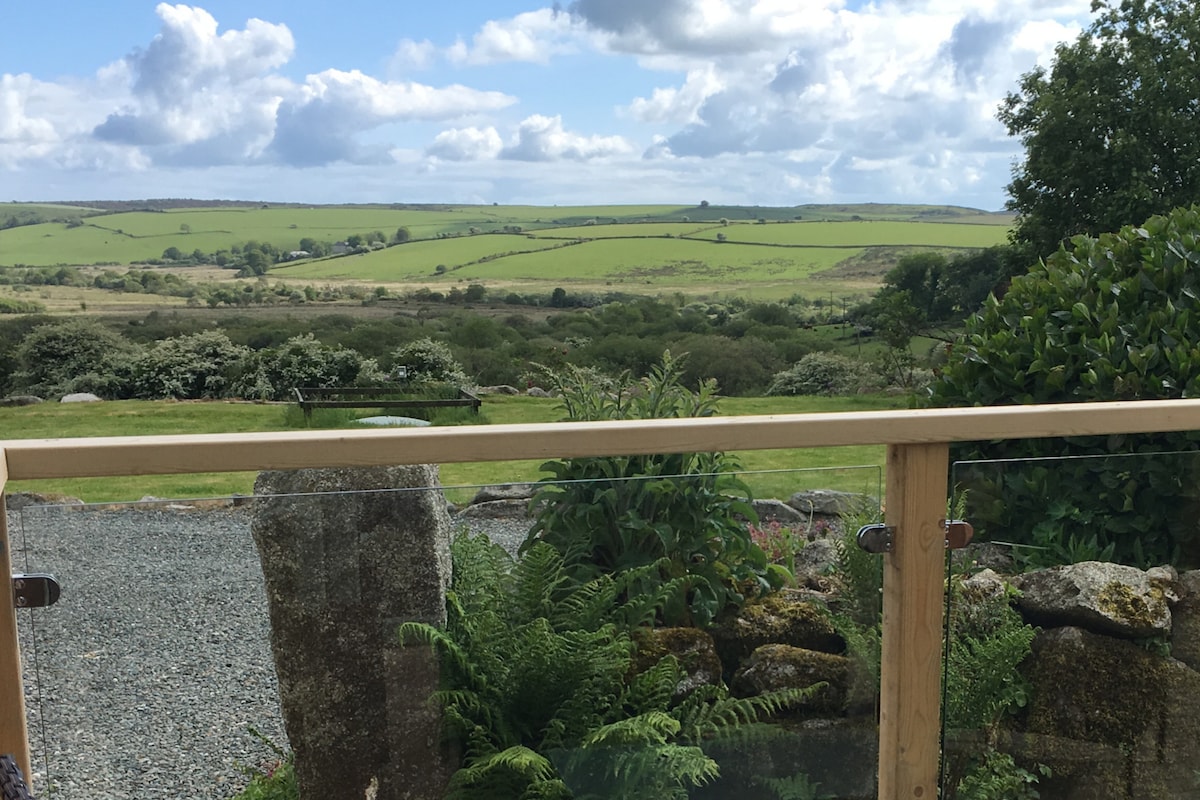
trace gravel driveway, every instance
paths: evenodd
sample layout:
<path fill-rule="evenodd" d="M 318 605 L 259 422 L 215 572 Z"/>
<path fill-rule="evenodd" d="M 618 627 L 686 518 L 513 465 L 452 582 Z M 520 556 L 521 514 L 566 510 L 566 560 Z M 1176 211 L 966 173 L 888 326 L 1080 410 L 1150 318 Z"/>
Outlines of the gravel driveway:
<path fill-rule="evenodd" d="M 9 514 L 15 571 L 51 571 L 63 585 L 62 597 L 54 607 L 19 613 L 36 796 L 68 800 L 104 798 L 228 798 L 245 784 L 244 767 L 262 765 L 274 757 L 270 749 L 250 733 L 252 726 L 275 743 L 286 744 L 280 717 L 261 574 L 245 509 L 190 511 L 33 507 Z"/>

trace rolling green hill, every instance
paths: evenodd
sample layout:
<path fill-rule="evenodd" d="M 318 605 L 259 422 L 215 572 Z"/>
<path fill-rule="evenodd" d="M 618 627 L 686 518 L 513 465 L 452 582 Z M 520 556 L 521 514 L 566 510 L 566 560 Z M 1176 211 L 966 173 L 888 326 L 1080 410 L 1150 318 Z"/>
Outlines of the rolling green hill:
<path fill-rule="evenodd" d="M 735 290 L 748 286 L 787 296 L 802 281 L 842 264 L 878 264 L 877 270 L 842 270 L 840 280 L 859 288 L 870 285 L 896 256 L 910 248 L 983 248 L 1004 242 L 1010 217 L 950 206 L 856 205 L 773 208 L 721 206 L 337 206 L 259 205 L 176 207 L 187 201 L 159 201 L 164 209 L 99 211 L 93 207 L 46 204 L 9 204 L 16 208 L 72 220 L 21 225 L 0 230 L 0 266 L 135 265 L 161 258 L 168 248 L 208 255 L 253 241 L 269 243 L 282 251 L 299 249 L 303 237 L 331 244 L 354 234 L 382 233 L 389 240 L 400 226 L 408 229 L 412 242 L 369 253 L 276 265 L 269 274 L 284 280 L 347 281 L 435 286 L 467 281 L 542 288 L 562 283 L 580 288 L 653 286 L 666 291 Z"/>

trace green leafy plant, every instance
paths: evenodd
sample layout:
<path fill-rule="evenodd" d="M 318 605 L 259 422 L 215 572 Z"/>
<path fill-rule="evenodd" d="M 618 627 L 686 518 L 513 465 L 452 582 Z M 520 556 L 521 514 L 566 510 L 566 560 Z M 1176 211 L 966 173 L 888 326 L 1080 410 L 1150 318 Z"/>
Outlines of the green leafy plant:
<path fill-rule="evenodd" d="M 978 765 L 962 778 L 952 796 L 957 800 L 1037 800 L 1041 797 L 1036 787 L 1042 777 L 1049 777 L 1050 769 L 1042 764 L 1032 771 L 1017 765 L 1011 755 L 990 748 L 984 754 Z"/>
<path fill-rule="evenodd" d="M 964 339 L 956 345 L 931 395 L 936 405 L 982 405 L 1178 398 L 1200 396 L 1200 348 L 1191 344 L 1200 338 L 1200 208 L 1194 206 L 1095 238 L 1080 236 L 1015 281 L 1002 300 L 990 299 L 979 314 L 968 321 Z M 1075 534 L 1075 550 L 1093 549 L 1121 562 L 1144 567 L 1181 559 L 1185 566 L 1200 561 L 1200 480 L 1196 433 L 1177 433 L 1005 441 L 956 447 L 955 459 L 986 462 L 959 467 L 959 479 L 973 489 L 976 510 L 972 516 L 982 537 L 1029 545 L 1040 523 L 1042 537 L 1053 535 L 1067 545 Z"/>
<path fill-rule="evenodd" d="M 531 504 L 536 518 L 522 551 L 542 542 L 550 545 L 563 556 L 566 572 L 577 585 L 601 575 L 637 569 L 643 577 L 629 586 L 631 594 L 652 593 L 665 584 L 679 586 L 662 609 L 663 622 L 709 624 L 721 611 L 741 605 L 747 597 L 767 592 L 784 580 L 778 570 L 769 570 L 766 554 L 751 538 L 744 521 L 757 522 L 746 485 L 735 477 L 736 461 L 723 453 L 685 453 L 573 459 L 547 462 L 541 468 L 549 474 Z M 706 416 L 716 413 L 715 383 L 705 381 L 695 393 L 680 384 L 681 362 L 666 352 L 647 378 L 631 386 L 626 372 L 611 385 L 597 381 L 592 372 L 568 366 L 561 372 L 547 371 L 547 377 L 558 393 L 561 405 L 571 420 L 637 419 Z"/>
<path fill-rule="evenodd" d="M 299 790 L 294 771 L 293 757 L 254 728 L 250 728 L 250 733 L 270 748 L 277 755 L 274 760 L 260 768 L 245 769 L 250 779 L 246 787 L 231 800 L 299 800 Z"/>
<path fill-rule="evenodd" d="M 1003 719 L 1026 705 L 1030 687 L 1019 671 L 1020 664 L 1028 657 L 1035 630 L 1024 622 L 1011 603 L 1015 590 L 1008 588 L 995 593 L 965 587 L 961 576 L 953 576 L 949 584 L 951 614 L 947 628 L 948 644 L 946 655 L 944 716 L 947 728 L 953 731 L 981 731 L 984 738 L 984 748 L 967 756 L 947 757 L 948 785 L 955 788 L 948 796 L 954 800 L 998 800 L 1012 798 L 1038 798 L 1036 787 L 1040 776 L 1050 774 L 1047 767 L 1039 764 L 1031 771 L 1017 765 L 1010 756 L 996 749 L 997 734 Z"/>
<path fill-rule="evenodd" d="M 654 595 L 629 593 L 629 587 L 658 566 L 651 565 L 578 583 L 570 575 L 560 554 L 548 544 L 535 543 L 518 563 L 487 538 L 462 535 L 453 542 L 454 578 L 448 597 L 448 620 L 445 631 L 423 623 L 407 623 L 400 628 L 403 641 L 433 645 L 443 656 L 445 688 L 434 698 L 442 704 L 448 729 L 463 745 L 464 765 L 451 779 L 450 798 L 687 798 L 687 789 L 713 780 L 720 770 L 700 745 L 724 730 L 751 723 L 808 695 L 809 690 L 787 690 L 745 699 L 732 699 L 723 687 L 701 686 L 681 700 L 673 699 L 684 675 L 675 656 L 665 656 L 649 668 L 633 675 L 634 645 L 629 630 L 652 619 L 677 586 L 664 583 Z"/>

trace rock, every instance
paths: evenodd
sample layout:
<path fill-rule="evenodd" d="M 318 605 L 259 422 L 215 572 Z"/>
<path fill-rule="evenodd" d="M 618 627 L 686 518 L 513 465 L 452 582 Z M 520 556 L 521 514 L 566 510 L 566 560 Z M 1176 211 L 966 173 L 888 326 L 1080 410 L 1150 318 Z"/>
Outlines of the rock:
<path fill-rule="evenodd" d="M 846 657 L 779 644 L 768 644 L 756 649 L 734 676 L 731 689 L 735 695 L 746 697 L 783 689 L 807 688 L 819 683 L 827 683 L 798 705 L 791 707 L 790 711 L 819 712 L 837 712 L 845 705 L 850 677 L 850 661 Z"/>
<path fill-rule="evenodd" d="M 817 576 L 827 574 L 836 563 L 838 558 L 836 544 L 832 539 L 825 538 L 811 541 L 804 544 L 794 555 L 795 572 L 797 576 Z"/>
<path fill-rule="evenodd" d="M 845 650 L 845 641 L 833 630 L 828 611 L 812 597 L 811 593 L 783 590 L 758 601 L 747 602 L 736 614 L 722 618 L 709 630 L 726 673 L 731 676 L 740 668 L 741 662 L 758 648 L 767 644 L 783 644 L 816 651 L 839 653 Z"/>
<path fill-rule="evenodd" d="M 0 407 L 17 407 L 35 405 L 43 402 L 43 398 L 32 395 L 13 395 L 0 400 Z"/>
<path fill-rule="evenodd" d="M 962 549 L 952 551 L 952 559 L 955 566 L 960 569 L 972 567 L 989 569 L 1001 574 L 1013 574 L 1015 570 L 1015 561 L 1010 547 L 1003 545 L 987 542 L 975 542 Z"/>
<path fill-rule="evenodd" d="M 479 396 L 488 395 L 519 395 L 520 391 L 517 388 L 510 385 L 496 385 L 490 386 L 478 387 L 474 393 Z"/>
<path fill-rule="evenodd" d="M 722 679 L 722 664 L 716 653 L 713 640 L 709 634 L 697 628 L 637 628 L 632 634 L 637 647 L 634 660 L 634 671 L 640 672 L 655 665 L 666 655 L 674 655 L 685 674 L 683 679 L 676 688 L 673 699 L 681 699 L 702 685 L 719 685 Z"/>
<path fill-rule="evenodd" d="M 992 569 L 985 569 L 967 578 L 960 583 L 966 602 L 992 600 L 1004 598 L 1007 593 L 1007 587 L 1003 578 Z"/>
<path fill-rule="evenodd" d="M 490 502 L 475 503 L 464 508 L 455 515 L 456 518 L 467 519 L 497 519 L 521 517 L 529 517 L 529 504 L 527 500 L 495 500 Z"/>
<path fill-rule="evenodd" d="M 34 506 L 47 505 L 55 506 L 60 505 L 83 506 L 84 502 L 78 498 L 70 496 L 57 494 L 47 494 L 27 492 L 15 492 L 4 495 L 7 511 L 15 511 Z"/>
<path fill-rule="evenodd" d="M 539 387 L 529 387 L 525 393 L 527 396 L 541 398 L 549 398 L 553 396 L 547 391 Z"/>
<path fill-rule="evenodd" d="M 435 465 L 405 467 L 345 468 L 263 472 L 258 476 L 251 529 L 262 561 L 271 627 L 271 639 L 286 733 L 293 750 L 301 798 L 363 797 L 376 784 L 378 800 L 442 798 L 457 760 L 442 742 L 440 713 L 429 698 L 439 687 L 438 658 L 428 646 L 400 646 L 397 628 L 407 620 L 443 625 L 451 567 L 449 548 L 451 528 Z M 386 491 L 405 487 L 434 487 L 427 491 Z"/>
<path fill-rule="evenodd" d="M 811 490 L 798 492 L 792 495 L 786 504 L 800 512 L 806 517 L 813 515 L 838 516 L 844 513 L 853 511 L 864 500 L 864 496 L 856 494 L 829 490 Z"/>
<path fill-rule="evenodd" d="M 1033 689 L 1023 717 L 1025 730 L 1035 737 L 1014 743 L 1013 755 L 1050 766 L 1054 774 L 1038 783 L 1041 796 L 1065 800 L 1117 797 L 1147 800 L 1162 798 L 1192 798 L 1196 796 L 1195 767 L 1200 761 L 1200 674 L 1178 661 L 1155 653 L 1129 641 L 1098 635 L 1079 628 L 1061 628 L 1039 632 L 1033 643 L 1032 653 L 1022 669 Z"/>
<path fill-rule="evenodd" d="M 543 485 L 536 483 L 514 483 L 491 486 L 485 486 L 480 488 L 470 502 L 471 505 L 501 500 L 529 500 Z"/>
<path fill-rule="evenodd" d="M 1129 566 L 1104 562 L 1082 562 L 1076 564 L 1031 572 L 1014 578 L 1013 583 L 1022 593 L 1015 603 L 1031 623 L 1045 627 L 1079 626 L 1098 633 L 1128 638 L 1136 638 L 1170 634 L 1172 621 L 1167 592 L 1161 582 L 1151 580 L 1147 573 Z"/>
<path fill-rule="evenodd" d="M 71 393 L 62 397 L 60 403 L 73 403 L 100 402 L 101 398 L 94 394 L 90 393 Z"/>
<path fill-rule="evenodd" d="M 752 505 L 762 523 L 777 521 L 784 524 L 793 523 L 804 523 L 808 518 L 791 506 L 779 500 L 771 499 L 752 500 Z"/>
<path fill-rule="evenodd" d="M 1194 669 L 1200 670 L 1200 570 L 1185 572 L 1180 576 L 1177 583 L 1180 600 L 1172 609 L 1171 655 Z"/>

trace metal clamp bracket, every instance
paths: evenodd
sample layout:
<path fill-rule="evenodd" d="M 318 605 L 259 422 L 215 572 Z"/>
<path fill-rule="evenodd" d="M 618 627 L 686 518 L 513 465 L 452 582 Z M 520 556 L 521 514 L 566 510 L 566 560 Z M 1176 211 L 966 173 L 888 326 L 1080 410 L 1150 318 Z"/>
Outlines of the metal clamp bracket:
<path fill-rule="evenodd" d="M 859 547 L 868 552 L 878 554 L 889 552 L 894 548 L 896 529 L 883 523 L 865 525 L 858 530 L 856 538 Z M 946 548 L 952 550 L 965 548 L 972 541 L 974 533 L 973 525 L 963 520 L 941 520 L 941 526 L 945 532 Z"/>
<path fill-rule="evenodd" d="M 894 543 L 895 528 L 879 523 L 862 526 L 857 532 L 856 539 L 859 547 L 869 553 L 880 554 L 891 551 Z"/>
<path fill-rule="evenodd" d="M 12 574 L 14 605 L 19 608 L 40 608 L 52 605 L 59 599 L 61 592 L 60 584 L 53 575 L 45 574 L 19 574 Z"/>

